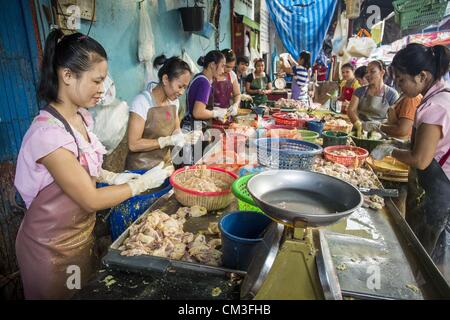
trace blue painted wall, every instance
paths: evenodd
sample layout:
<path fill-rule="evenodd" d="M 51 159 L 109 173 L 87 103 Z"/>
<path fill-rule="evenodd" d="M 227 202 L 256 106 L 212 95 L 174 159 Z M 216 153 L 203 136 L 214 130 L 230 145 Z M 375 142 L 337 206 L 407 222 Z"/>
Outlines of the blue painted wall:
<path fill-rule="evenodd" d="M 7 161 L 14 161 L 20 149 L 22 138 L 38 110 L 38 105 L 36 93 L 38 52 L 33 23 L 31 9 L 27 0 L 14 1 L 0 0 L 0 125 L 0 162 Z"/>
<path fill-rule="evenodd" d="M 134 96 L 142 90 L 145 84 L 144 66 L 138 63 L 137 50 L 139 23 L 139 15 L 138 0 L 96 0 L 96 22 L 93 23 L 90 34 L 104 46 L 109 56 L 109 70 L 116 84 L 117 97 L 130 103 Z M 163 53 L 167 55 L 180 55 L 183 48 L 196 61 L 198 57 L 215 48 L 214 35 L 210 40 L 194 34 L 183 31 L 180 13 L 175 8 L 186 4 L 186 1 L 168 0 L 146 0 L 145 8 L 148 10 L 155 38 L 155 54 Z M 230 16 L 230 0 L 221 0 L 222 7 L 220 21 L 220 49 L 231 47 Z M 82 20 L 81 32 L 85 33 L 88 31 L 90 22 Z M 207 6 L 205 13 L 209 15 L 210 0 L 206 0 Z"/>

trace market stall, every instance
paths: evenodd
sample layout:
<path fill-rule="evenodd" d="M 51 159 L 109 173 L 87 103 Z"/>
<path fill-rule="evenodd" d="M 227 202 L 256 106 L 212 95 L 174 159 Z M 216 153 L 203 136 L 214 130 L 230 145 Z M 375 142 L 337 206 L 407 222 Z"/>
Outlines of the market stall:
<path fill-rule="evenodd" d="M 203 158 L 207 165 L 220 167 L 216 171 L 231 177 L 219 205 L 210 207 L 213 203 L 204 196 L 182 195 L 183 187 L 172 178 L 172 184 L 175 188 L 155 202 L 114 241 L 103 260 L 105 267 L 75 298 L 80 299 L 98 298 L 153 299 L 199 298 L 204 299 L 421 299 L 440 298 L 448 296 L 450 288 L 409 228 L 393 201 L 397 190 L 385 190 L 372 168 L 381 168 L 393 172 L 399 169 L 388 162 L 375 162 L 370 159 L 366 150 L 355 146 L 350 136 L 352 128 L 346 116 L 326 110 L 309 110 L 283 99 L 283 108 L 267 107 L 257 121 L 231 126 L 225 134 Z M 225 216 L 251 209 L 251 220 L 265 215 L 273 219 L 260 234 L 260 241 L 254 247 L 245 265 L 230 259 L 230 251 L 225 248 L 223 229 L 218 227 Z M 177 224 L 176 230 L 159 229 L 159 223 L 154 227 L 160 234 L 171 237 L 174 246 L 176 236 L 191 238 L 181 245 L 181 251 L 169 250 L 163 239 L 157 246 L 143 228 L 156 218 Z M 284 149 L 274 157 L 274 152 L 264 156 L 261 145 L 276 139 Z M 324 124 L 318 131 L 326 130 L 321 137 L 307 135 L 308 122 Z M 230 141 L 235 142 L 238 135 L 248 145 L 244 152 Z M 265 194 L 271 190 L 275 191 L 271 201 Z M 245 160 L 237 159 L 245 156 L 246 151 L 252 156 Z M 189 183 L 185 188 L 194 189 L 199 187 Z M 196 167 L 200 172 L 212 167 Z M 136 237 L 141 237 L 139 245 L 135 246 Z M 297 184 L 302 181 L 311 181 L 303 186 Z M 297 214 L 309 209 L 309 215 Z M 192 169 L 180 169 L 186 174 Z M 352 201 L 344 200 L 351 194 Z"/>

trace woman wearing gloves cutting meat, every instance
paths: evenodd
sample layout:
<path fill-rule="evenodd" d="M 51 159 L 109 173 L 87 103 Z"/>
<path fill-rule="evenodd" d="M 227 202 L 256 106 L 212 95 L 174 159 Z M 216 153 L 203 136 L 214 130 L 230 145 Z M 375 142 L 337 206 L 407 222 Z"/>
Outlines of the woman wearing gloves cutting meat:
<path fill-rule="evenodd" d="M 444 46 L 427 47 L 417 44 L 410 44 L 405 48 L 399 51 L 393 59 L 392 65 L 396 82 L 406 96 L 413 97 L 422 94 L 423 98 L 417 110 L 415 118 L 410 150 L 400 150 L 391 145 L 380 145 L 372 151 L 372 157 L 376 159 L 382 159 L 386 156 L 391 156 L 411 166 L 409 177 L 408 194 L 405 218 L 420 241 L 445 276 L 450 282 L 450 249 L 448 245 L 450 241 L 450 117 L 449 103 L 450 99 L 450 88 L 442 78 L 449 69 L 450 61 L 450 51 Z"/>
<path fill-rule="evenodd" d="M 368 64 L 368 73 L 367 78 L 369 85 L 358 88 L 354 91 L 347 113 L 357 132 L 357 136 L 361 136 L 364 128 L 366 131 L 365 122 L 372 121 L 384 122 L 387 118 L 387 114 L 388 108 L 394 104 L 398 98 L 398 94 L 396 90 L 384 84 L 385 66 L 380 60 L 374 60 Z"/>
<path fill-rule="evenodd" d="M 236 64 L 236 57 L 234 53 L 231 49 L 226 49 L 221 51 L 226 59 L 226 63 L 224 69 L 224 73 L 219 75 L 214 79 L 212 86 L 212 102 L 214 107 L 229 109 L 229 116 L 236 116 L 237 114 L 241 98 L 240 88 L 236 73 L 233 70 Z M 231 107 L 230 104 L 231 99 L 232 101 Z"/>
<path fill-rule="evenodd" d="M 225 57 L 219 50 L 213 50 L 198 59 L 197 63 L 204 68 L 200 74 L 195 75 L 189 85 L 187 93 L 187 112 L 182 123 L 183 130 L 191 131 L 194 130 L 194 123 L 197 122 L 202 124 L 202 128 L 204 129 L 209 126 L 212 119 L 224 120 L 227 113 L 227 109 L 216 107 L 211 107 L 209 103 L 213 80 L 217 77 L 224 74 L 225 61 Z"/>
<path fill-rule="evenodd" d="M 15 185 L 25 202 L 27 209 L 16 238 L 16 253 L 26 299 L 61 299 L 68 298 L 76 292 L 67 284 L 74 284 L 70 280 L 75 271 L 80 278 L 81 287 L 85 284 L 91 275 L 93 258 L 93 230 L 96 218 L 95 211 L 114 206 L 133 196 L 161 185 L 170 173 L 159 166 L 141 176 L 130 174 L 117 174 L 101 169 L 105 149 L 91 130 L 93 124 L 89 113 L 83 107 L 89 108 L 97 104 L 103 93 L 103 82 L 107 74 L 107 55 L 102 46 L 93 39 L 78 33 L 65 36 L 59 29 L 53 29 L 47 38 L 41 68 L 39 87 L 39 96 L 48 103 L 37 115 L 24 137 L 17 161 Z M 114 185 L 97 189 L 96 181 Z"/>
<path fill-rule="evenodd" d="M 183 146 L 186 138 L 181 132 L 178 114 L 179 104 L 178 98 L 183 94 L 188 85 L 191 78 L 191 71 L 189 65 L 184 61 L 177 57 L 172 57 L 168 59 L 163 55 L 155 58 L 154 67 L 160 67 L 158 73 L 159 83 L 150 82 L 145 90 L 133 100 L 130 110 L 130 116 L 128 128 L 128 139 L 129 151 L 126 162 L 126 169 L 130 170 L 137 169 L 150 169 L 163 160 L 166 164 L 171 163 L 171 153 L 169 147 L 178 146 Z"/>

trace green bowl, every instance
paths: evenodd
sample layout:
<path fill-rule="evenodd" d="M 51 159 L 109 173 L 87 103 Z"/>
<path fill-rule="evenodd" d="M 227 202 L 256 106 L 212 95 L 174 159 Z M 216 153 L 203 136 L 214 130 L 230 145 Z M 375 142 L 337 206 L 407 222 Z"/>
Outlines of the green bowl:
<path fill-rule="evenodd" d="M 302 137 L 301 141 L 302 140 L 314 143 L 319 136 L 319 133 L 314 131 L 306 130 L 298 130 L 298 133 L 300 133 Z"/>
<path fill-rule="evenodd" d="M 357 146 L 366 149 L 369 153 L 379 145 L 380 145 L 388 142 L 385 140 L 374 140 L 361 138 L 357 138 L 355 132 L 353 132 L 348 136 L 350 136 L 356 145 Z"/>
<path fill-rule="evenodd" d="M 340 145 L 347 145 L 348 135 L 346 132 L 332 131 L 325 131 L 322 133 L 323 141 L 323 147 L 333 146 Z"/>

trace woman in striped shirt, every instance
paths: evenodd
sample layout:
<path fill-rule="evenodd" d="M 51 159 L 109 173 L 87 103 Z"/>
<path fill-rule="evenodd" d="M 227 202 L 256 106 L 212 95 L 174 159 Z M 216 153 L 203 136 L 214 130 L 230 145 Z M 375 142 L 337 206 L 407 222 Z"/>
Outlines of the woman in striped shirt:
<path fill-rule="evenodd" d="M 287 63 L 282 64 L 283 71 L 289 74 L 293 74 L 292 89 L 292 99 L 298 100 L 309 104 L 309 98 L 308 89 L 310 80 L 311 66 L 311 57 L 310 53 L 306 51 L 302 51 L 297 62 L 292 59 L 291 58 L 289 62 L 294 66 L 291 67 L 285 64 Z"/>

